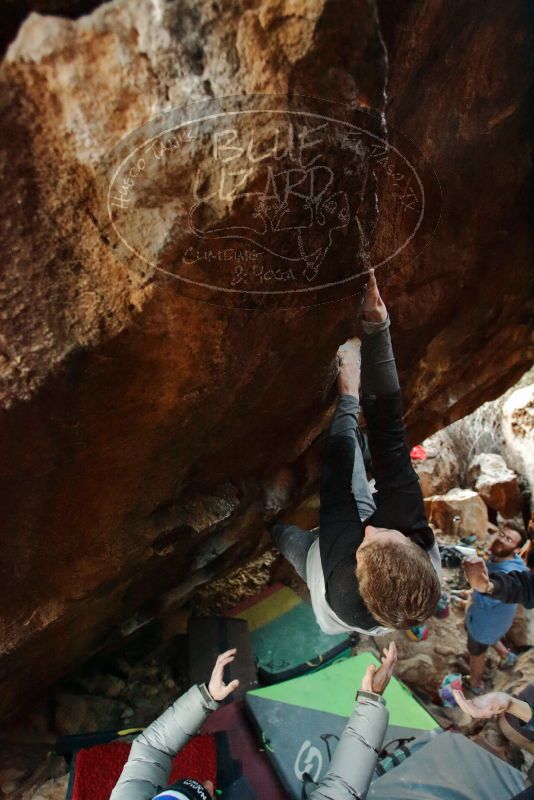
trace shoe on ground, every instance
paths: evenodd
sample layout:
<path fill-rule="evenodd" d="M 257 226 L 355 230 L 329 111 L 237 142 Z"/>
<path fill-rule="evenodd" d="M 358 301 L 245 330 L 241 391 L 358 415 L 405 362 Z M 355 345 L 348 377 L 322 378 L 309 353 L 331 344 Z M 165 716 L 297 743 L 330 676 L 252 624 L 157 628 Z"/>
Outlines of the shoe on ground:
<path fill-rule="evenodd" d="M 505 670 L 512 669 L 516 665 L 518 658 L 516 654 L 510 651 L 506 657 L 506 658 L 502 659 L 499 665 L 499 668 Z"/>

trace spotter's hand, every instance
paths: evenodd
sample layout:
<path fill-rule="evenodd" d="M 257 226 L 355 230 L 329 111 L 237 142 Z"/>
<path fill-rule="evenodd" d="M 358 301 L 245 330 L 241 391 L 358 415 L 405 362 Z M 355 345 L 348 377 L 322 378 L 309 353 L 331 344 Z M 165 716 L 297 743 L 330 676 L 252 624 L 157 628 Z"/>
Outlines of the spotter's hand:
<path fill-rule="evenodd" d="M 208 690 L 213 699 L 218 702 L 221 702 L 239 686 L 239 680 L 235 679 L 226 685 L 223 678 L 224 667 L 234 661 L 237 652 L 235 648 L 226 651 L 219 655 L 215 664 L 208 686 Z"/>
<path fill-rule="evenodd" d="M 385 690 L 392 676 L 395 665 L 397 661 L 397 651 L 395 642 L 393 640 L 388 648 L 384 648 L 381 666 L 377 668 L 376 665 L 369 665 L 362 681 L 361 689 L 365 691 L 371 691 L 380 694 Z"/>

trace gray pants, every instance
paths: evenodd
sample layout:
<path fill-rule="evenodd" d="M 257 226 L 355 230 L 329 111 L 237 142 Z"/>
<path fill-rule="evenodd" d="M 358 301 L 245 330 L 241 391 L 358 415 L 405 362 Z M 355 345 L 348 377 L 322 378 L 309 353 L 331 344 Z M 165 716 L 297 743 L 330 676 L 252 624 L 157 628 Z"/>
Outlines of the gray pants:
<path fill-rule="evenodd" d="M 361 387 L 362 397 L 369 398 L 390 394 L 400 389 L 389 330 L 390 322 L 389 317 L 384 322 L 376 323 L 362 322 L 363 331 L 362 342 Z M 275 521 L 270 527 L 275 544 L 283 555 L 292 565 L 299 576 L 306 582 L 306 562 L 309 549 L 319 533 L 304 530 L 297 526 Z M 360 518 L 364 520 L 370 517 L 376 509 L 367 479 L 364 458 L 365 440 L 358 426 L 356 434 L 358 445 L 355 450 L 355 455 L 351 486 L 351 490 L 356 502 Z M 343 395 L 339 401 L 330 429 L 330 436 L 342 433 L 348 426 L 348 412 L 343 409 Z"/>

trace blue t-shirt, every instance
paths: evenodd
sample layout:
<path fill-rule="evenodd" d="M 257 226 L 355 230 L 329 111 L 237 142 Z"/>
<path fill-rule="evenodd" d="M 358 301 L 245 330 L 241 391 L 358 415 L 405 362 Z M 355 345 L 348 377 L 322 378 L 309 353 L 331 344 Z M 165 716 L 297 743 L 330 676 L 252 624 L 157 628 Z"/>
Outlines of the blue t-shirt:
<path fill-rule="evenodd" d="M 507 604 L 488 595 L 474 591 L 472 603 L 468 610 L 466 617 L 466 626 L 471 638 L 482 644 L 492 645 L 498 642 L 509 630 L 513 622 L 518 604 Z M 490 560 L 487 564 L 489 575 L 500 574 L 515 571 L 526 571 L 527 567 L 519 556 L 515 554 L 513 558 L 498 562 Z"/>

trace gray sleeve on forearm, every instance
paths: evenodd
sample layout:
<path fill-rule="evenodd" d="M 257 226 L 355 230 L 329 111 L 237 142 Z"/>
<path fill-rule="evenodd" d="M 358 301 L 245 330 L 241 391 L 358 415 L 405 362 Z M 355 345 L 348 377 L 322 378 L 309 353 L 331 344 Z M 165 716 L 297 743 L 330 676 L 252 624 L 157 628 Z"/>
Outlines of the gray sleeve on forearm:
<path fill-rule="evenodd" d="M 211 711 L 219 707 L 219 704 L 213 701 L 208 705 L 204 700 L 198 686 L 194 685 L 142 733 L 136 741 L 140 741 L 167 754 L 173 756 L 181 749 L 198 730 Z"/>
<path fill-rule="evenodd" d="M 160 787 L 166 786 L 170 772 L 173 758 L 197 732 L 210 712 L 220 706 L 214 701 L 206 703 L 197 685 L 194 685 L 157 719 L 138 736 L 133 743 L 128 760 L 124 767 L 120 778 L 111 795 L 109 800 L 151 800 Z"/>
<path fill-rule="evenodd" d="M 328 771 L 321 783 L 309 796 L 309 800 L 362 800 L 366 797 L 387 729 L 389 714 L 386 708 L 382 703 L 368 699 L 362 699 L 358 703 L 344 730 L 341 738 L 337 746 Z"/>
<path fill-rule="evenodd" d="M 362 328 L 363 332 L 361 352 L 362 356 L 361 379 L 361 386 L 362 398 L 367 399 L 384 396 L 397 392 L 400 388 L 389 330 L 391 322 L 389 316 L 383 322 L 369 322 L 362 319 Z"/>
<path fill-rule="evenodd" d="M 354 435 L 358 426 L 357 416 L 360 410 L 359 400 L 354 395 L 344 394 L 339 396 L 334 414 L 329 431 L 329 436 L 346 435 L 350 436 Z"/>
<path fill-rule="evenodd" d="M 377 322 L 368 321 L 362 318 L 361 322 L 362 330 L 365 335 L 372 335 L 380 332 L 390 327 L 391 322 L 388 314 L 385 320 Z"/>

